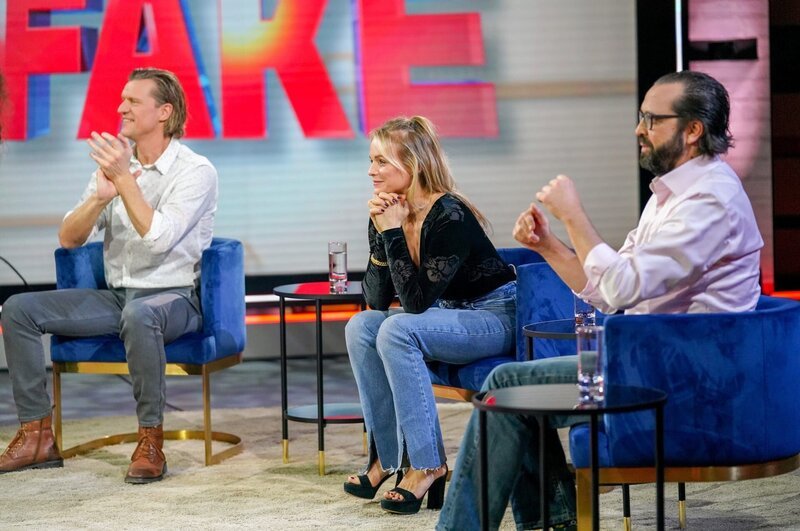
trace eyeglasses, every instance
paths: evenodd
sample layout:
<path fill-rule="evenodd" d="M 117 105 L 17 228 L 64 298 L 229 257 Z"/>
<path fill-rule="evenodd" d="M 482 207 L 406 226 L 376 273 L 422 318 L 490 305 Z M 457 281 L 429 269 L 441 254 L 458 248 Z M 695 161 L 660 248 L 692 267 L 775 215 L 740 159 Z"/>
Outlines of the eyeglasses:
<path fill-rule="evenodd" d="M 647 130 L 652 130 L 655 122 L 658 120 L 673 118 L 678 118 L 682 115 L 672 114 L 653 114 L 649 112 L 645 112 L 639 111 L 638 116 L 639 120 L 637 124 L 643 121 Z"/>

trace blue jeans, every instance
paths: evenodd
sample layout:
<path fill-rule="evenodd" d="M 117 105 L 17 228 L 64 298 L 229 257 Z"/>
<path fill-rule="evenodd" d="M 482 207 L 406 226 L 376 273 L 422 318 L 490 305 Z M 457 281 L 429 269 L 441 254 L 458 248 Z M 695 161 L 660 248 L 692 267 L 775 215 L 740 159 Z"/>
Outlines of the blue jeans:
<path fill-rule="evenodd" d="M 533 417 L 499 413 L 487 413 L 489 526 L 493 529 L 498 528 L 510 499 L 517 529 L 532 529 L 541 526 L 539 484 L 539 425 Z M 479 529 L 479 495 L 478 414 L 476 409 L 472 414 L 463 439 L 446 498 L 437 527 L 439 531 Z M 525 362 L 504 364 L 492 370 L 482 390 L 527 385 L 553 383 L 576 383 L 577 356 L 564 356 Z M 547 437 L 550 507 L 550 523 L 557 523 L 574 519 L 576 512 L 576 500 L 574 479 L 567 467 L 564 453 L 555 428 L 583 421 L 573 417 L 549 419 Z"/>
<path fill-rule="evenodd" d="M 354 315 L 347 324 L 345 331 L 346 344 L 358 389 L 370 443 L 369 465 L 378 457 L 384 470 L 392 470 L 409 465 L 415 469 L 433 469 L 444 465 L 446 459 L 430 377 L 424 361 L 435 360 L 456 364 L 466 364 L 482 358 L 508 354 L 515 349 L 516 282 L 509 282 L 486 295 L 469 301 L 440 301 L 438 305 L 418 314 L 405 313 L 399 309 L 385 311 L 367 310 Z"/>

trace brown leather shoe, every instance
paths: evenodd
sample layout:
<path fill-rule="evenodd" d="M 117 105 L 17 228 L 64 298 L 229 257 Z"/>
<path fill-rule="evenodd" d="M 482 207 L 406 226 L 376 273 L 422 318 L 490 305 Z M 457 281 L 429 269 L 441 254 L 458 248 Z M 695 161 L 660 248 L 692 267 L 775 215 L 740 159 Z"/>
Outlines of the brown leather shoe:
<path fill-rule="evenodd" d="M 5 451 L 0 457 L 0 474 L 21 470 L 63 467 L 63 459 L 55 442 L 52 430 L 52 416 L 41 419 L 23 423 Z"/>
<path fill-rule="evenodd" d="M 152 427 L 138 427 L 138 444 L 131 458 L 131 462 L 124 481 L 133 484 L 141 484 L 160 481 L 163 477 L 167 470 L 166 460 L 163 451 L 163 425 Z"/>

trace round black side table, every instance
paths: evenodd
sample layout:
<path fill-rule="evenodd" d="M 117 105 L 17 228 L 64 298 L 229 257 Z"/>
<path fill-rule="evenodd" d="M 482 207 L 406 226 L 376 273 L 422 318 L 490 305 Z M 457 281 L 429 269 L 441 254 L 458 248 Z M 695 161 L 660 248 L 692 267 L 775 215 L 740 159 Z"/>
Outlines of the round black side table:
<path fill-rule="evenodd" d="M 590 464 L 592 472 L 592 528 L 599 531 L 599 469 L 597 439 L 598 419 L 601 415 L 653 409 L 655 413 L 655 449 L 657 526 L 659 531 L 664 530 L 664 511 L 663 408 L 667 399 L 666 393 L 656 389 L 641 387 L 606 385 L 604 402 L 586 407 L 578 405 L 578 392 L 574 384 L 546 384 L 503 388 L 477 393 L 471 400 L 479 412 L 480 499 L 481 529 L 489 529 L 488 506 L 488 484 L 486 428 L 486 412 L 535 416 L 540 427 L 539 432 L 540 485 L 542 528 L 549 529 L 549 500 L 547 476 L 546 443 L 545 433 L 550 416 L 590 416 Z"/>
<path fill-rule="evenodd" d="M 561 320 L 543 321 L 529 324 L 522 327 L 523 334 L 526 339 L 526 355 L 528 360 L 535 359 L 534 342 L 535 338 L 562 340 L 575 340 L 576 336 L 575 331 L 575 323 L 574 319 L 559 319 Z"/>
<path fill-rule="evenodd" d="M 363 414 L 359 403 L 347 403 L 325 404 L 323 389 L 323 351 L 322 328 L 322 304 L 332 304 L 359 303 L 364 310 L 365 304 L 363 298 L 361 283 L 356 281 L 348 282 L 346 293 L 331 293 L 328 281 L 277 286 L 272 292 L 279 297 L 280 319 L 280 351 L 283 461 L 288 463 L 288 421 L 316 423 L 318 427 L 318 461 L 319 475 L 325 475 L 325 464 L 324 427 L 328 424 L 363 423 Z M 314 301 L 316 313 L 315 329 L 316 349 L 316 382 L 317 404 L 288 408 L 286 333 L 286 299 L 294 299 Z"/>

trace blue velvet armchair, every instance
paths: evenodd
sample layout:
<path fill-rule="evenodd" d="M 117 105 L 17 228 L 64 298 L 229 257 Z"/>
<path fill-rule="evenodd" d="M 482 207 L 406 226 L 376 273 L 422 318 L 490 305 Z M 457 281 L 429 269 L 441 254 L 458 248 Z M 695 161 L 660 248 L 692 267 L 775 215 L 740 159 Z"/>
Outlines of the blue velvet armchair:
<path fill-rule="evenodd" d="M 488 358 L 464 365 L 449 364 L 441 362 L 429 362 L 428 367 L 435 396 L 459 400 L 470 400 L 471 396 L 479 390 L 491 370 L 504 363 L 525 360 L 525 348 L 521 330 L 522 326 L 531 322 L 556 318 L 552 313 L 555 309 L 551 306 L 543 306 L 538 303 L 554 291 L 559 291 L 560 287 L 552 282 L 553 278 L 547 274 L 546 270 L 552 271 L 539 254 L 523 248 L 501 248 L 497 250 L 505 262 L 514 266 L 517 272 L 517 348 L 503 356 Z M 568 312 L 572 312 L 571 299 Z"/>
<path fill-rule="evenodd" d="M 210 374 L 241 362 L 241 355 L 246 343 L 245 322 L 243 244 L 233 239 L 214 238 L 210 247 L 203 252 L 201 263 L 200 298 L 203 317 L 203 331 L 186 334 L 166 346 L 166 375 L 201 375 L 205 426 L 202 431 L 180 430 L 164 432 L 165 439 L 202 439 L 205 443 L 205 465 L 215 464 L 242 451 L 241 439 L 236 435 L 211 431 L 210 402 Z M 117 335 L 105 335 L 85 338 L 53 336 L 51 340 L 51 359 L 53 364 L 54 428 L 57 444 L 62 447 L 62 421 L 61 374 L 69 373 L 128 374 L 123 343 Z M 57 282 L 57 289 L 72 288 L 105 289 L 102 242 L 94 242 L 75 249 L 57 249 L 55 253 Z M 105 445 L 136 441 L 136 432 L 105 437 L 63 450 L 64 457 L 70 457 Z M 212 454 L 212 439 L 233 445 L 216 454 Z"/>
<path fill-rule="evenodd" d="M 794 398 L 800 377 L 800 303 L 788 299 L 761 297 L 755 311 L 735 314 L 709 314 L 610 316 L 605 319 L 606 381 L 615 384 L 652 387 L 663 390 L 669 395 L 664 414 L 666 482 L 722 481 L 765 477 L 781 474 L 800 467 L 800 411 Z M 653 413 L 607 415 L 602 424 L 598 440 L 601 484 L 649 483 L 654 481 Z M 570 431 L 570 449 L 577 476 L 579 526 L 591 519 L 588 425 L 578 425 Z M 679 516 L 681 528 L 685 526 L 685 492 L 679 487 Z"/>

